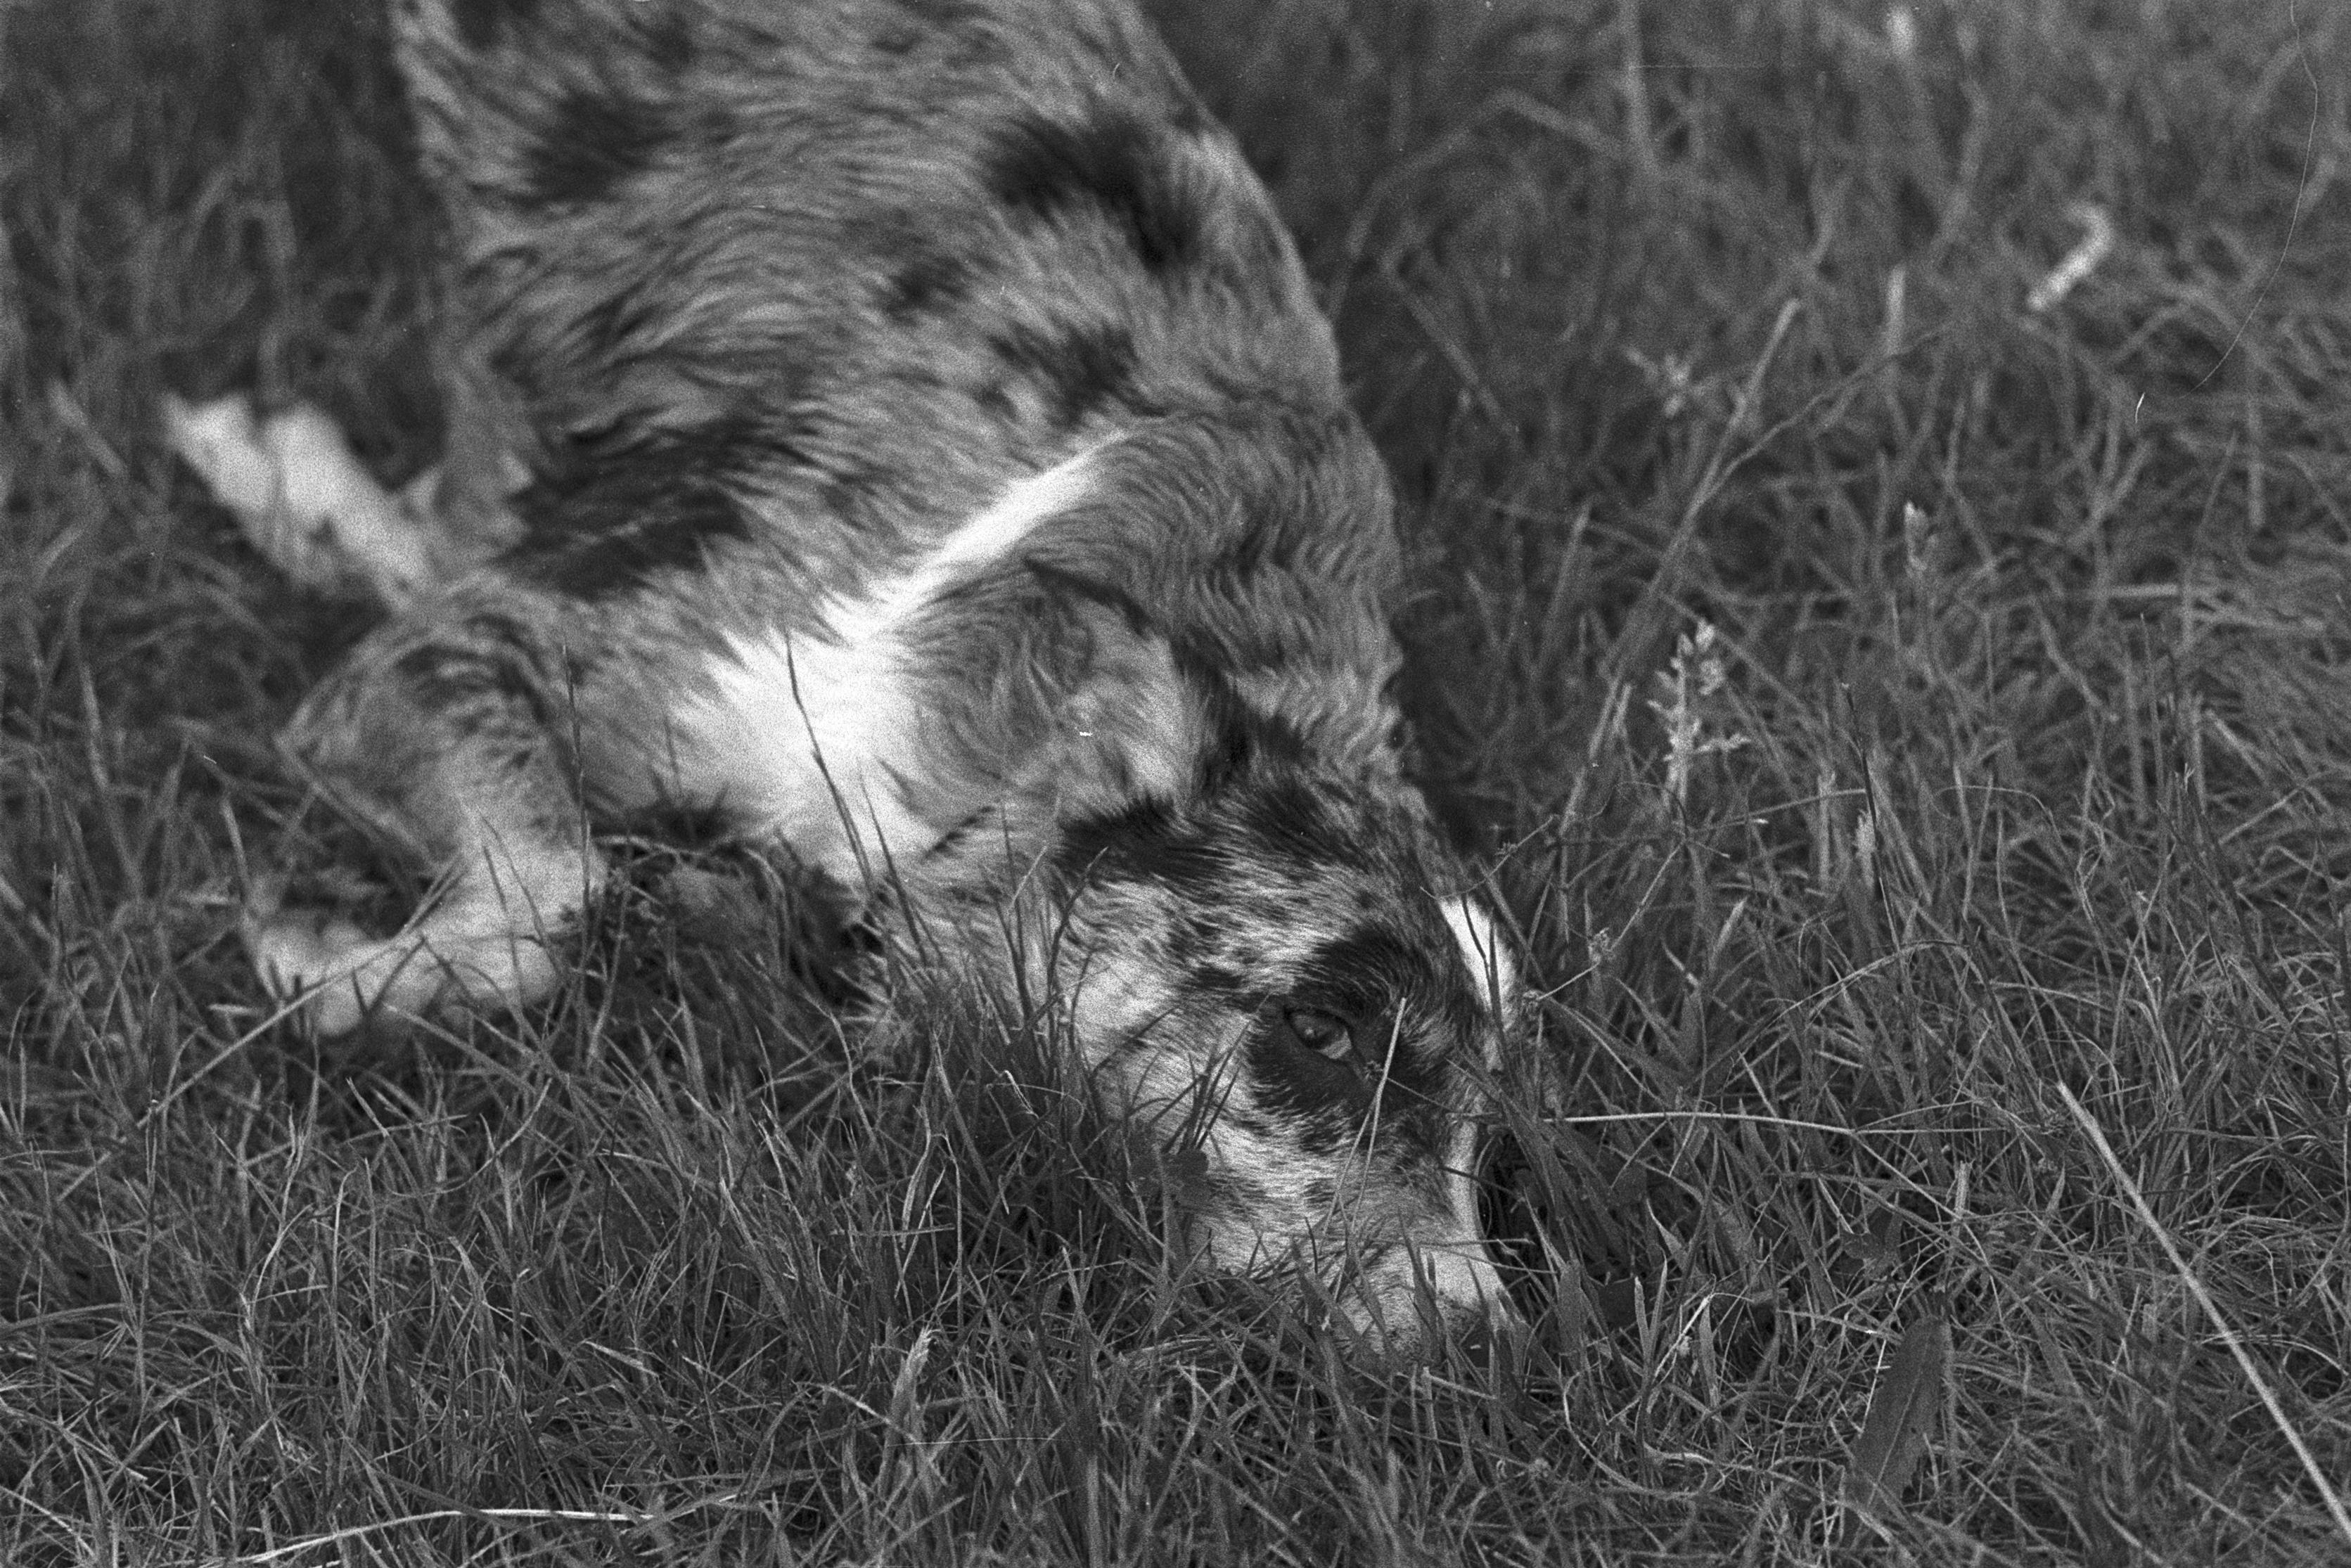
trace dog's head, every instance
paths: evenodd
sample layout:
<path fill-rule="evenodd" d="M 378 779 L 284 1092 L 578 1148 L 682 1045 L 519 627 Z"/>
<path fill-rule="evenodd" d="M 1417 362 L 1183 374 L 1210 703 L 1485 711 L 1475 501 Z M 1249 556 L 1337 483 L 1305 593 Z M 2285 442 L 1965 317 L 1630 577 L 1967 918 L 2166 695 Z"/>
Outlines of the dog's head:
<path fill-rule="evenodd" d="M 1479 1131 L 1516 995 L 1515 969 L 1456 862 L 1437 841 L 1418 797 L 1385 768 L 1344 766 L 1307 747 L 1289 727 L 1227 704 L 1206 727 L 1208 744 L 1177 789 L 1138 793 L 1113 809 L 1065 819 L 1042 865 L 1055 913 L 1029 941 L 1029 964 L 1062 1000 L 1093 1083 L 1151 1146 L 1199 1246 L 1220 1269 L 1269 1275 L 1306 1266 L 1365 1338 L 1393 1353 L 1427 1349 L 1438 1336 L 1506 1323 L 1510 1311 L 1480 1232 L 1475 1182 Z"/>
<path fill-rule="evenodd" d="M 1473 1165 L 1517 987 L 1493 924 L 1396 766 L 1386 688 L 1396 657 L 1384 612 L 1395 553 L 1377 457 L 1352 421 L 1303 418 L 1277 407 L 1257 425 L 1165 422 L 1103 449 L 1016 554 L 945 591 L 907 636 L 924 668 L 935 671 L 925 778 L 909 784 L 910 815 L 959 825 L 908 872 L 901 935 L 927 921 L 939 952 L 1015 979 L 1022 1006 L 1060 1009 L 1080 1067 L 1160 1164 L 1202 1249 L 1222 1269 L 1275 1275 L 1304 1265 L 1370 1339 L 1399 1350 L 1508 1315 L 1479 1229 Z"/>

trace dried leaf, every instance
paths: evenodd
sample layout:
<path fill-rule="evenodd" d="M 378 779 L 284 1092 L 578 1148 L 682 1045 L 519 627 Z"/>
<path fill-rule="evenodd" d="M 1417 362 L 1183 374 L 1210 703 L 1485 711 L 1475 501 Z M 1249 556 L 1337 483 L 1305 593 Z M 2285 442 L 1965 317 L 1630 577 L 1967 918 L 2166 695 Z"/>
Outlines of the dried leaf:
<path fill-rule="evenodd" d="M 1903 1335 L 1875 1393 L 1847 1469 L 1844 1492 L 1847 1502 L 1874 1515 L 1895 1513 L 1922 1457 L 1941 1405 L 1949 1345 L 1949 1325 L 1939 1315 L 1928 1314 L 1916 1321 Z"/>

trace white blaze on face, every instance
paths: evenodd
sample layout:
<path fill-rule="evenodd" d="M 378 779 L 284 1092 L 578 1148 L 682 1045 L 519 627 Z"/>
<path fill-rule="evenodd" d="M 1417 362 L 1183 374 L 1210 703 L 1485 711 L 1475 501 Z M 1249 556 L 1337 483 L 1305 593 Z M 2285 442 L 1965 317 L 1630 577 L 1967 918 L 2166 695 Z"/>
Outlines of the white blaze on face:
<path fill-rule="evenodd" d="M 1519 982 L 1515 962 L 1500 940 L 1491 917 L 1463 895 L 1443 900 L 1440 908 L 1456 941 L 1481 1001 L 1489 1010 L 1499 1007 L 1496 1031 L 1488 1038 L 1488 1070 L 1499 1070 L 1499 1026 L 1507 1024 L 1515 1010 Z"/>
<path fill-rule="evenodd" d="M 1490 1314 L 1509 1312 L 1501 1280 L 1486 1250 L 1480 1227 L 1473 1170 L 1477 1155 L 1477 1128 L 1465 1117 L 1457 1134 L 1448 1161 L 1447 1186 L 1458 1233 L 1449 1245 L 1440 1242 L 1424 1253 L 1422 1267 L 1440 1304 L 1482 1301 Z M 1516 1012 L 1519 980 L 1518 970 L 1489 915 L 1464 895 L 1443 900 L 1440 906 L 1489 1019 L 1482 1039 L 1487 1073 L 1499 1073 L 1501 1064 L 1501 1034 Z"/>
<path fill-rule="evenodd" d="M 930 601 L 959 580 L 1010 554 L 1036 528 L 1084 499 L 1092 484 L 1096 446 L 1020 481 L 894 575 L 871 582 L 855 597 L 831 599 L 819 609 L 825 632 L 797 636 L 780 628 L 727 640 L 726 651 L 708 671 L 713 691 L 688 703 L 676 716 L 676 789 L 689 800 L 718 800 L 787 841 L 799 855 L 849 887 L 862 886 L 868 867 L 880 875 L 883 852 L 910 858 L 929 849 L 946 825 L 920 821 L 904 801 L 893 778 L 923 775 L 922 708 L 932 679 L 955 673 L 910 669 L 904 632 Z"/>

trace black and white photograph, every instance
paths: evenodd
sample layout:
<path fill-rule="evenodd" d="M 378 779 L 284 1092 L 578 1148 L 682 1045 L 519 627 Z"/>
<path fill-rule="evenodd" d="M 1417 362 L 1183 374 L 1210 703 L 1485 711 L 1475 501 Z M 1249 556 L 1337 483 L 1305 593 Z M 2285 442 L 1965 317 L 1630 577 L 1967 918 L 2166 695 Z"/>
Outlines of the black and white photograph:
<path fill-rule="evenodd" d="M 505 1568 L 508 1565 L 2310 1565 L 2351 1563 L 2351 7 L 2303 0 L 0 0 L 0 1563 L 16 1568 Z"/>

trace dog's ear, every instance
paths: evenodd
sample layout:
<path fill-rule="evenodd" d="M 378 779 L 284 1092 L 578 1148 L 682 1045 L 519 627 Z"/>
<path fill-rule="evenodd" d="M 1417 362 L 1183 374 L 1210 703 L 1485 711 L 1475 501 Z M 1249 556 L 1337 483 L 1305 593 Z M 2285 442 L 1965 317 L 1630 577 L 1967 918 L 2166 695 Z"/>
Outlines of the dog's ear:
<path fill-rule="evenodd" d="M 1125 618 L 1095 617 L 1089 685 L 1063 700 L 1067 710 L 1082 716 L 1052 784 L 1066 810 L 1096 815 L 1141 798 L 1181 801 L 1215 797 L 1271 769 L 1307 762 L 1314 749 L 1293 720 L 1251 702 L 1224 673 L 1183 647 Z"/>
<path fill-rule="evenodd" d="M 996 811 L 1000 827 L 1022 842 L 1047 832 L 1055 820 L 1107 814 L 1140 799 L 1182 800 L 1194 792 L 1208 717 L 1165 639 L 1137 620 L 1062 581 L 1008 571 L 956 591 L 921 630 L 923 664 L 956 674 L 933 692 L 946 698 L 925 719 L 928 762 L 924 778 L 904 782 L 927 798 L 915 808 L 933 821 L 958 821 L 976 810 Z"/>
<path fill-rule="evenodd" d="M 1061 816 L 1101 814 L 1144 798 L 1179 801 L 1194 794 L 1204 752 L 1215 745 L 1213 718 L 1192 685 L 1182 676 L 1165 643 L 1147 632 L 1139 634 L 1124 624 L 1096 625 L 1091 678 L 1065 701 L 1066 727 L 1049 765 L 1050 776 L 1038 779 Z"/>

